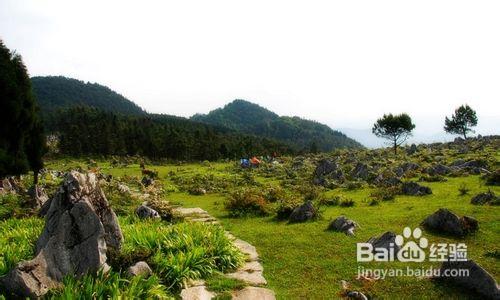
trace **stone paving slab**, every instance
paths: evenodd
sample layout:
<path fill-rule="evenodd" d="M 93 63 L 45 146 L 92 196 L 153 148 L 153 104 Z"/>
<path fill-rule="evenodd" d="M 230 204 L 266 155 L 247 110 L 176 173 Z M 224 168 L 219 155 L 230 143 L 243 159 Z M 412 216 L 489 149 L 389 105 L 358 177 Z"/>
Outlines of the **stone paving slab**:
<path fill-rule="evenodd" d="M 272 290 L 264 288 L 254 287 L 247 287 L 243 289 L 234 293 L 232 299 L 235 300 L 274 300 L 276 299 L 275 294 Z"/>

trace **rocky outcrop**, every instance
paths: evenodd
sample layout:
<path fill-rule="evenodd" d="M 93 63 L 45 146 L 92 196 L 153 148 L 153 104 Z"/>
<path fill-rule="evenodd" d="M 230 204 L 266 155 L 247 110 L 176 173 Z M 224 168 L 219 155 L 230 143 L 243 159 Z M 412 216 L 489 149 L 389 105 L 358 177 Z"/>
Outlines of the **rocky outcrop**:
<path fill-rule="evenodd" d="M 330 178 L 335 180 L 342 181 L 345 179 L 342 171 L 339 167 L 337 163 L 332 162 L 325 159 L 320 161 L 314 172 L 313 183 L 317 185 L 325 185 L 327 182 L 326 178 Z"/>
<path fill-rule="evenodd" d="M 359 161 L 351 172 L 351 177 L 356 179 L 360 179 L 367 180 L 369 176 L 369 172 L 368 165 L 360 162 Z"/>
<path fill-rule="evenodd" d="M 335 219 L 329 224 L 328 229 L 345 233 L 347 235 L 354 235 L 354 230 L 357 226 L 358 227 L 357 223 L 352 220 L 349 219 L 344 216 L 340 216 Z"/>
<path fill-rule="evenodd" d="M 141 219 L 148 219 L 150 218 L 155 219 L 160 218 L 160 217 L 159 213 L 155 210 L 143 204 L 137 208 L 135 212 L 137 216 Z"/>
<path fill-rule="evenodd" d="M 295 208 L 292 212 L 290 216 L 289 221 L 291 223 L 305 222 L 309 220 L 311 220 L 316 217 L 317 213 L 316 209 L 313 205 L 311 201 L 307 201 L 307 202 L 298 207 Z"/>
<path fill-rule="evenodd" d="M 477 231 L 479 226 L 477 220 L 471 217 L 464 216 L 460 218 L 455 214 L 447 209 L 442 208 L 437 211 L 431 215 L 426 218 L 421 224 L 424 228 L 441 233 L 460 237 L 472 232 Z"/>
<path fill-rule="evenodd" d="M 450 274 L 455 273 L 456 276 L 439 277 L 441 278 L 438 278 L 474 292 L 481 298 L 488 299 L 500 299 L 500 290 L 493 276 L 472 260 L 467 261 L 451 261 L 443 262 L 440 271 L 441 274 L 449 273 Z M 469 274 L 462 274 L 466 270 Z"/>
<path fill-rule="evenodd" d="M 432 190 L 428 187 L 419 185 L 418 183 L 414 182 L 404 182 L 402 186 L 402 190 L 403 194 L 407 195 L 418 196 L 422 196 L 430 194 L 432 194 Z"/>
<path fill-rule="evenodd" d="M 88 273 L 94 273 L 101 269 L 106 270 L 110 268 L 106 263 L 106 254 L 108 247 L 117 250 L 121 247 L 123 236 L 116 215 L 109 206 L 106 198 L 99 186 L 96 176 L 92 173 L 84 174 L 73 171 L 68 173 L 62 185 L 51 200 L 45 219 L 45 227 L 36 244 L 36 257 L 30 261 L 22 262 L 2 279 L 2 284 L 7 291 L 13 294 L 24 297 L 39 297 L 43 295 L 51 288 L 57 287 L 64 276 L 81 276 Z"/>
<path fill-rule="evenodd" d="M 471 204 L 478 205 L 483 205 L 487 204 L 494 205 L 500 205 L 500 197 L 495 195 L 491 190 L 490 191 L 483 193 L 481 193 L 475 196 L 471 199 Z"/>
<path fill-rule="evenodd" d="M 372 244 L 374 250 L 375 252 L 375 248 L 383 248 L 388 250 L 390 249 L 394 249 L 395 254 L 396 253 L 400 250 L 399 246 L 395 243 L 396 234 L 388 231 L 378 237 L 373 237 L 371 238 L 366 242 Z"/>

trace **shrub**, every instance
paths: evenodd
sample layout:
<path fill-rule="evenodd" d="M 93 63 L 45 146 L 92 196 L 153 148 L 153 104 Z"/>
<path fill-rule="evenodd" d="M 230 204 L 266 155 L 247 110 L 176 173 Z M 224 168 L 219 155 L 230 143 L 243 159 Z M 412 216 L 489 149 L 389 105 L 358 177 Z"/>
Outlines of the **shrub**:
<path fill-rule="evenodd" d="M 231 193 L 225 203 L 225 208 L 229 213 L 232 216 L 236 217 L 246 215 L 250 215 L 263 216 L 269 214 L 269 204 L 259 191 L 255 189 L 246 188 L 242 188 Z"/>
<path fill-rule="evenodd" d="M 470 190 L 465 184 L 466 183 L 462 183 L 459 188 L 458 191 L 459 191 L 459 195 L 462 196 L 467 195 Z"/>
<path fill-rule="evenodd" d="M 342 196 L 338 195 L 335 196 L 331 198 L 323 198 L 319 200 L 320 205 L 329 206 L 338 206 L 342 200 Z"/>
<path fill-rule="evenodd" d="M 362 183 L 358 181 L 352 181 L 348 182 L 345 186 L 345 188 L 348 190 L 354 190 L 358 189 L 362 187 Z"/>
<path fill-rule="evenodd" d="M 339 204 L 339 206 L 344 207 L 351 207 L 355 205 L 355 203 L 353 199 L 346 199 L 342 200 Z"/>
<path fill-rule="evenodd" d="M 175 299 L 167 291 L 166 287 L 160 283 L 159 277 L 153 275 L 146 279 L 139 276 L 128 279 L 124 278 L 118 273 L 112 271 L 108 273 L 99 272 L 95 275 L 88 274 L 78 279 L 72 276 L 65 277 L 63 281 L 64 286 L 60 289 L 50 291 L 47 298 L 54 299 L 117 299 Z"/>
<path fill-rule="evenodd" d="M 266 200 L 272 203 L 276 202 L 287 197 L 286 191 L 281 187 L 279 186 L 273 186 L 266 189 L 265 189 L 263 193 Z"/>
<path fill-rule="evenodd" d="M 377 199 L 371 199 L 369 202 L 369 206 L 375 206 L 380 204 L 380 201 Z"/>
<path fill-rule="evenodd" d="M 303 202 L 299 200 L 300 199 L 289 197 L 281 199 L 277 202 L 278 204 L 276 208 L 276 215 L 277 219 L 283 220 L 284 219 L 288 219 L 290 215 L 296 207 L 300 206 Z"/>
<path fill-rule="evenodd" d="M 5 274 L 19 262 L 23 260 L 27 260 L 32 258 L 34 254 L 34 245 L 43 228 L 43 220 L 35 217 L 19 219 L 9 219 L 4 221 L 0 221 L 0 277 Z"/>
<path fill-rule="evenodd" d="M 500 185 L 500 169 L 498 169 L 493 172 L 484 176 L 483 178 L 486 180 L 486 185 L 492 185 L 496 186 Z"/>
<path fill-rule="evenodd" d="M 394 200 L 396 195 L 400 193 L 400 188 L 398 187 L 386 187 L 384 188 L 378 188 L 371 193 L 370 196 L 377 200 L 384 201 Z"/>
<path fill-rule="evenodd" d="M 296 188 L 298 192 L 302 195 L 303 195 L 305 201 L 315 200 L 315 199 L 319 198 L 322 192 L 323 191 L 321 187 L 315 185 L 309 184 L 303 184 L 301 185 L 300 185 Z"/>
<path fill-rule="evenodd" d="M 141 260 L 146 260 L 153 270 L 162 280 L 169 290 L 176 290 L 180 288 L 190 279 L 199 279 L 208 277 L 214 272 L 224 272 L 237 268 L 243 262 L 243 256 L 227 237 L 222 227 L 198 223 L 181 223 L 171 226 L 162 226 L 162 221 L 156 220 L 141 220 L 129 217 L 120 220 L 125 239 L 121 252 L 122 258 L 132 257 L 136 255 L 146 255 L 147 259 L 141 256 Z"/>
<path fill-rule="evenodd" d="M 444 182 L 448 180 L 444 177 L 440 175 L 424 175 L 420 177 L 419 181 L 430 182 Z"/>

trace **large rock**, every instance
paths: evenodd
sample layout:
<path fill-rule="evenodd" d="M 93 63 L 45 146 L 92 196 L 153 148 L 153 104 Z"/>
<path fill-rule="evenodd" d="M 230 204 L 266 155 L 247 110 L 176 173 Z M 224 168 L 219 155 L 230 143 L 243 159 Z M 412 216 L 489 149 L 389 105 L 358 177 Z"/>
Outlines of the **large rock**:
<path fill-rule="evenodd" d="M 395 244 L 396 235 L 395 233 L 388 231 L 378 237 L 373 237 L 371 238 L 366 242 L 372 244 L 374 252 L 376 247 L 377 248 L 383 248 L 388 250 L 393 249 L 394 249 L 394 253 L 397 253 L 400 249 L 398 245 Z"/>
<path fill-rule="evenodd" d="M 418 183 L 414 182 L 404 182 L 402 186 L 402 190 L 403 194 L 407 195 L 420 196 L 431 194 L 432 194 L 432 190 L 428 187 L 419 185 Z"/>
<path fill-rule="evenodd" d="M 105 196 L 99 186 L 97 178 L 94 173 L 84 174 L 73 171 L 68 173 L 61 187 L 50 201 L 50 205 L 45 218 L 45 227 L 36 244 L 36 257 L 30 261 L 20 263 L 2 279 L 2 283 L 7 292 L 24 297 L 40 297 L 51 288 L 57 287 L 64 276 L 81 276 L 88 273 L 94 273 L 101 269 L 106 270 L 110 268 L 106 263 L 108 247 L 119 251 L 123 237 L 115 214 L 110 207 Z"/>
<path fill-rule="evenodd" d="M 354 230 L 358 225 L 354 221 L 349 219 L 344 216 L 340 216 L 335 219 L 329 224 L 328 229 L 336 231 L 343 232 L 347 235 L 354 235 Z"/>
<path fill-rule="evenodd" d="M 317 214 L 316 207 L 315 209 L 311 201 L 307 201 L 307 202 L 298 207 L 295 208 L 291 214 L 289 220 L 291 223 L 304 222 L 313 219 Z"/>
<path fill-rule="evenodd" d="M 474 218 L 465 216 L 460 218 L 455 214 L 447 209 L 442 208 L 437 211 L 431 215 L 426 218 L 421 224 L 424 228 L 441 233 L 460 237 L 465 235 L 468 233 L 473 232 L 478 230 L 478 222 Z"/>
<path fill-rule="evenodd" d="M 160 218 L 160 217 L 159 213 L 155 210 L 145 205 L 142 205 L 138 207 L 135 212 L 137 216 L 141 219 L 146 219 L 151 218 L 155 219 Z"/>
<path fill-rule="evenodd" d="M 214 293 L 207 290 L 205 286 L 201 285 L 203 286 L 196 286 L 188 288 L 183 289 L 180 294 L 180 298 L 183 300 L 209 300 L 215 297 Z"/>
<path fill-rule="evenodd" d="M 369 170 L 367 165 L 363 163 L 359 162 L 358 162 L 354 168 L 351 173 L 351 177 L 353 178 L 366 180 L 369 176 Z"/>
<path fill-rule="evenodd" d="M 326 182 L 326 178 L 330 178 L 335 180 L 342 181 L 345 179 L 342 171 L 339 167 L 337 163 L 332 162 L 325 159 L 320 161 L 314 172 L 313 183 L 317 185 L 325 185 L 327 181 Z"/>
<path fill-rule="evenodd" d="M 471 199 L 471 204 L 478 205 L 483 205 L 487 204 L 498 205 L 500 204 L 500 197 L 495 195 L 493 191 L 490 190 L 490 191 L 483 193 L 478 194 Z"/>
<path fill-rule="evenodd" d="M 430 175 L 448 175 L 452 170 L 451 168 L 442 164 L 437 164 L 430 167 L 425 171 Z"/>
<path fill-rule="evenodd" d="M 442 264 L 440 272 L 442 274 L 453 272 L 457 274 L 454 276 L 440 277 L 441 280 L 445 280 L 458 286 L 475 292 L 479 297 L 487 299 L 500 299 L 500 290 L 493 276 L 472 260 L 467 261 L 447 261 Z M 463 274 L 461 270 L 467 270 L 468 274 Z"/>

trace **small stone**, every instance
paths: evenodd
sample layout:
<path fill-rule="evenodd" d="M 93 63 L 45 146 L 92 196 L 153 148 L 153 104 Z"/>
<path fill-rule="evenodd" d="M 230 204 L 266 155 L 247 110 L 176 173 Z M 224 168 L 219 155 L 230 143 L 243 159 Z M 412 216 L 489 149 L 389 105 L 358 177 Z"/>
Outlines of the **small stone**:
<path fill-rule="evenodd" d="M 147 278 L 151 276 L 153 272 L 147 263 L 143 261 L 141 261 L 128 268 L 127 273 L 129 277 L 141 276 L 145 278 Z"/>
<path fill-rule="evenodd" d="M 335 219 L 329 224 L 328 229 L 336 231 L 343 232 L 347 235 L 354 235 L 354 230 L 357 226 L 357 223 L 349 219 L 348 219 L 344 216 L 340 216 Z"/>

